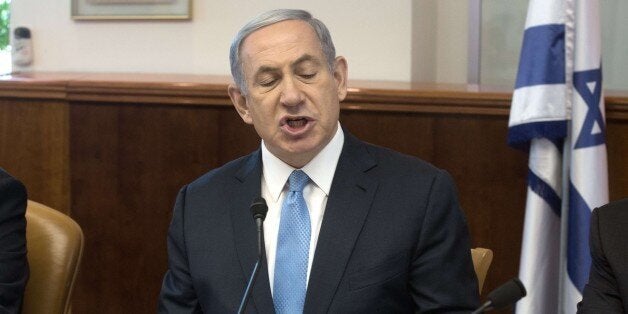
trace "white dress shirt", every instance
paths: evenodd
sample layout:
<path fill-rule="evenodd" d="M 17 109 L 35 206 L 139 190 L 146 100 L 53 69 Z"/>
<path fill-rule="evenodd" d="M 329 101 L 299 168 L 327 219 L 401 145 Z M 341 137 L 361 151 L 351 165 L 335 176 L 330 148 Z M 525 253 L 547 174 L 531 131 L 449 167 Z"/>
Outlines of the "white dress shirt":
<path fill-rule="evenodd" d="M 307 164 L 301 169 L 310 177 L 310 182 L 304 187 L 303 194 L 309 210 L 311 226 L 311 235 L 308 262 L 307 279 L 308 283 L 315 250 L 326 205 L 333 178 L 344 142 L 344 135 L 339 123 L 337 130 L 331 141 Z M 269 152 L 263 140 L 261 147 L 262 151 L 263 173 L 261 181 L 261 195 L 267 201 L 268 211 L 264 224 L 264 231 L 266 255 L 271 292 L 273 292 L 275 259 L 279 226 L 281 215 L 281 209 L 288 187 L 287 181 L 290 175 L 295 169 Z"/>

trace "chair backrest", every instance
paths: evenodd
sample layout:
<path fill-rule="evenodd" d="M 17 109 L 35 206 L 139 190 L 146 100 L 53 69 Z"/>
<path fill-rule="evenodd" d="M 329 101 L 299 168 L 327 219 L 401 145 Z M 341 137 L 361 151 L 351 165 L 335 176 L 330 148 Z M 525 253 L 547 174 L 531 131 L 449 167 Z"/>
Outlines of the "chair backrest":
<path fill-rule="evenodd" d="M 83 234 L 79 225 L 69 217 L 49 207 L 29 200 L 26 212 L 27 227 L 26 231 L 27 245 L 27 254 L 30 270 L 30 277 L 26 287 L 22 313 L 27 314 L 41 313 L 62 314 L 69 313 L 71 306 L 70 302 L 74 283 L 80 264 L 83 248 Z"/>
<path fill-rule="evenodd" d="M 480 293 L 481 293 L 485 279 L 493 258 L 493 254 L 492 250 L 484 248 L 472 248 L 471 251 L 472 258 L 476 275 L 478 279 L 479 289 Z"/>

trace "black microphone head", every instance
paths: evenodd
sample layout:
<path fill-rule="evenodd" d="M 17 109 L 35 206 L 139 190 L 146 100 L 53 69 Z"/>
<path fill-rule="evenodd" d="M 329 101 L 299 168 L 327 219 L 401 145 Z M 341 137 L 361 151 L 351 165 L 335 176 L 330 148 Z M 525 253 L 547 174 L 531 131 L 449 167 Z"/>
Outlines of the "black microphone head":
<path fill-rule="evenodd" d="M 487 299 L 491 301 L 493 309 L 499 309 L 507 306 L 516 302 L 527 294 L 526 290 L 524 286 L 518 278 L 514 278 L 509 281 L 494 290 L 488 294 Z"/>
<path fill-rule="evenodd" d="M 267 203 L 266 202 L 264 198 L 261 197 L 257 197 L 253 202 L 250 207 L 250 209 L 254 219 L 259 219 L 264 220 L 268 211 Z"/>

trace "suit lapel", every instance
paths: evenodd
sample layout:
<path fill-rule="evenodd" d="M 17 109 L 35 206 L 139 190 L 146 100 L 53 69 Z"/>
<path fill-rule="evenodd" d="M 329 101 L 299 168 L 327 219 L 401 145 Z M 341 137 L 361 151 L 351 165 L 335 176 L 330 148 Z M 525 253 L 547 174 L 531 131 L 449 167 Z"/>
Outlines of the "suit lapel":
<path fill-rule="evenodd" d="M 363 143 L 345 132 L 345 143 L 336 169 L 323 220 L 308 285 L 304 313 L 322 313 L 327 312 L 344 272 L 352 251 L 363 225 L 371 205 L 378 183 L 364 172 L 376 165 Z"/>
<path fill-rule="evenodd" d="M 234 187 L 227 190 L 231 191 L 230 199 L 233 205 L 231 212 L 231 217 L 234 233 L 234 238 L 236 250 L 240 261 L 245 287 L 257 259 L 257 235 L 256 228 L 249 209 L 252 202 L 255 198 L 260 196 L 261 190 L 261 175 L 262 171 L 261 158 L 261 152 L 259 150 L 249 156 L 244 165 L 236 174 L 237 183 Z M 247 312 L 253 312 L 252 309 L 256 309 L 258 313 L 274 313 L 274 308 L 270 288 L 265 257 L 264 258 L 255 283 L 247 308 Z M 244 294 L 244 288 L 241 293 Z"/>

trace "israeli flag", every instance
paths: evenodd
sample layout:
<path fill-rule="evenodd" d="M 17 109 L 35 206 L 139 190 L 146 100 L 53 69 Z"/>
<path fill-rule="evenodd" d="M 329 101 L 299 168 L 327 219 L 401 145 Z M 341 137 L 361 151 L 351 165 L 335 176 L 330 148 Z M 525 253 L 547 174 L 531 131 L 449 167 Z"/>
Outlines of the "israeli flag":
<path fill-rule="evenodd" d="M 509 125 L 509 145 L 529 150 L 528 189 L 519 275 L 529 295 L 518 303 L 516 311 L 520 313 L 576 313 L 576 307 L 588 278 L 590 259 L 588 243 L 589 220 L 592 209 L 608 202 L 608 192 L 604 108 L 602 92 L 599 10 L 599 1 L 585 0 L 530 0 L 518 73 L 512 102 Z"/>

